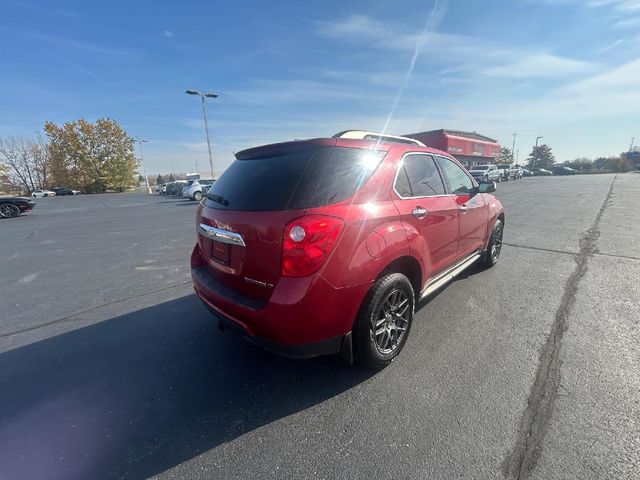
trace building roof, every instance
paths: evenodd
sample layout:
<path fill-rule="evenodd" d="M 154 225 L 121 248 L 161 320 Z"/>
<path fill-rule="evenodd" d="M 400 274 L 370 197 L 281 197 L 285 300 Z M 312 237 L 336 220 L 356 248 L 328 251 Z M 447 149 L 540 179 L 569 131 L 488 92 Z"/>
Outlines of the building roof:
<path fill-rule="evenodd" d="M 462 137 L 486 142 L 497 143 L 497 140 L 491 138 L 477 133 L 478 132 L 467 132 L 458 130 L 442 129 L 434 130 L 416 133 L 409 134 L 404 136 L 412 138 L 414 137 L 418 137 L 422 135 L 438 134 L 442 134 L 452 136 Z"/>

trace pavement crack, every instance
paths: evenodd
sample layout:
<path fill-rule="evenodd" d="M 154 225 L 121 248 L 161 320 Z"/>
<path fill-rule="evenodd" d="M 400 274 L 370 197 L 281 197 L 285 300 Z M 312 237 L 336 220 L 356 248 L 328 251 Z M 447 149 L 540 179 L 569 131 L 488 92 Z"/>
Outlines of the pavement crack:
<path fill-rule="evenodd" d="M 174 288 L 191 283 L 191 280 L 188 280 L 160 288 L 124 297 L 100 304 L 83 310 L 77 311 L 67 316 L 29 327 L 21 329 L 8 333 L 0 334 L 0 338 L 5 338 L 24 333 L 37 330 L 49 326 L 73 319 L 74 317 L 97 310 L 101 308 L 105 307 L 126 301 L 142 297 Z"/>
<path fill-rule="evenodd" d="M 503 472 L 505 477 L 520 480 L 527 480 L 542 452 L 542 445 L 553 410 L 560 385 L 561 375 L 560 352 L 564 333 L 567 329 L 567 322 L 574 305 L 579 284 L 588 269 L 588 259 L 597 252 L 597 241 L 600 235 L 599 227 L 602 216 L 612 197 L 616 175 L 612 181 L 605 199 L 591 227 L 579 237 L 579 253 L 573 255 L 576 262 L 575 268 L 565 283 L 563 295 L 546 341 L 541 350 L 535 379 L 531 388 L 526 408 L 521 419 L 515 446 L 503 463 Z"/>
<path fill-rule="evenodd" d="M 562 254 L 576 256 L 578 253 L 565 250 L 561 250 L 539 247 L 503 242 L 503 246 L 507 246 L 515 248 L 519 248 L 531 250 Z M 631 256 L 627 255 L 622 255 L 602 252 L 598 251 L 592 252 L 592 256 L 593 255 L 617 258 L 628 260 L 636 260 L 640 261 L 640 257 Z"/>

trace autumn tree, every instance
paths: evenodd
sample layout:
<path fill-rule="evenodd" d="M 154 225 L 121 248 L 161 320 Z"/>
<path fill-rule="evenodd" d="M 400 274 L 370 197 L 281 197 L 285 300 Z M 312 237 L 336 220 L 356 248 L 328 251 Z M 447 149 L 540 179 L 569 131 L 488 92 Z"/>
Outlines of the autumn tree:
<path fill-rule="evenodd" d="M 511 149 L 506 147 L 502 147 L 500 150 L 500 154 L 497 159 L 497 163 L 500 164 L 511 164 L 513 161 L 513 154 Z"/>
<path fill-rule="evenodd" d="M 53 181 L 58 185 L 81 189 L 89 193 L 98 193 L 110 189 L 121 191 L 133 185 L 138 166 L 138 162 L 134 154 L 134 139 L 113 119 L 98 119 L 94 124 L 82 118 L 59 126 L 51 122 L 46 122 L 45 131 L 49 139 L 48 150 L 50 158 L 50 171 Z"/>
<path fill-rule="evenodd" d="M 551 147 L 545 144 L 543 144 L 538 146 L 534 146 L 527 160 L 530 169 L 547 168 L 552 167 L 555 162 L 555 158 L 552 151 Z"/>

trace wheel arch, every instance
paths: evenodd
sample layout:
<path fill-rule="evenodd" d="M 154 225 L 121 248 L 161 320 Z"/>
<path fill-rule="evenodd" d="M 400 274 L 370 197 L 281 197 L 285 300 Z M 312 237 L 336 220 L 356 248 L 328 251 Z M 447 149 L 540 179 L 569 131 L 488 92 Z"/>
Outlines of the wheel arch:
<path fill-rule="evenodd" d="M 381 269 L 376 278 L 376 280 L 390 273 L 401 273 L 408 277 L 417 298 L 422 289 L 423 275 L 422 269 L 419 262 L 415 257 L 408 255 L 403 255 L 387 263 L 385 267 Z"/>

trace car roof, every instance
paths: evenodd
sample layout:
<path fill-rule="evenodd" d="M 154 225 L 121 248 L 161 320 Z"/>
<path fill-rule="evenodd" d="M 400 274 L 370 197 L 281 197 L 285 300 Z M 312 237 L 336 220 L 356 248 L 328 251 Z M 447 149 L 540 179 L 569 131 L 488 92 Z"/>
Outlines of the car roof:
<path fill-rule="evenodd" d="M 375 140 L 369 139 L 327 138 L 316 138 L 305 140 L 298 140 L 264 145 L 243 150 L 235 154 L 237 160 L 261 158 L 289 151 L 292 153 L 314 146 L 331 146 L 351 148 L 365 148 L 386 151 L 393 149 L 397 151 L 412 152 L 429 153 L 452 158 L 448 153 L 434 148 L 384 139 Z"/>

